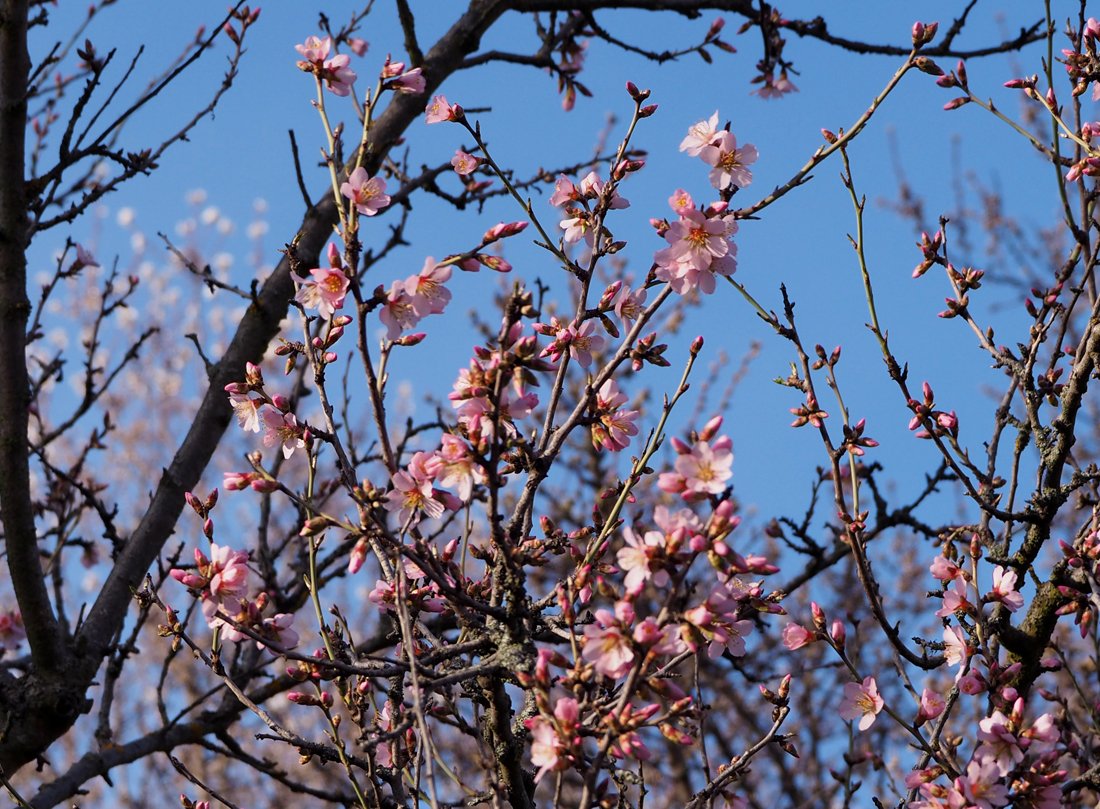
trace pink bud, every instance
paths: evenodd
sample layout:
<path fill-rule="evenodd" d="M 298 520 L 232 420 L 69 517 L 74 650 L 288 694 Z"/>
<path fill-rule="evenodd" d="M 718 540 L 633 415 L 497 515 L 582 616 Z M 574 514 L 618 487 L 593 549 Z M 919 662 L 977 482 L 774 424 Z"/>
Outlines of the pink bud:
<path fill-rule="evenodd" d="M 252 473 L 226 472 L 223 477 L 223 486 L 230 491 L 239 491 L 247 488 L 254 477 Z"/>
<path fill-rule="evenodd" d="M 702 430 L 698 433 L 701 440 L 710 441 L 715 436 L 722 425 L 724 418 L 720 415 L 716 415 L 711 418 L 704 426 Z M 723 501 L 722 506 L 729 502 Z"/>
<path fill-rule="evenodd" d="M 838 646 L 843 647 L 846 637 L 846 632 L 844 624 L 838 619 L 833 621 L 830 631 L 830 635 L 836 644 Z"/>
<path fill-rule="evenodd" d="M 811 602 L 811 609 L 814 625 L 819 631 L 823 631 L 826 623 L 826 617 L 822 608 L 815 602 Z"/>
<path fill-rule="evenodd" d="M 626 88 L 629 94 L 634 101 L 639 102 L 646 100 L 650 95 L 650 90 L 641 90 L 632 82 L 628 81 L 626 84 Z"/>
<path fill-rule="evenodd" d="M 938 30 L 938 22 L 927 23 L 919 22 L 914 23 L 912 30 L 912 41 L 914 48 L 919 49 L 933 40 Z"/>
<path fill-rule="evenodd" d="M 486 244 L 518 234 L 526 228 L 528 224 L 525 220 L 508 223 L 499 223 L 488 230 L 482 238 L 482 243 Z"/>

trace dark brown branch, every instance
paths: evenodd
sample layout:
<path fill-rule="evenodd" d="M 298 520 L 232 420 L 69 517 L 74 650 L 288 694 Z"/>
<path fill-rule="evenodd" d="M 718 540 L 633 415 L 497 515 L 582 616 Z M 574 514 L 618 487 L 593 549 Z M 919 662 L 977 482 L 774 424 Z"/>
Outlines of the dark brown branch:
<path fill-rule="evenodd" d="M 22 614 L 36 670 L 46 676 L 60 668 L 64 646 L 42 573 L 30 490 L 29 451 L 27 440 L 30 391 L 26 361 L 26 329 L 32 307 L 26 293 L 27 267 L 25 252 L 28 242 L 24 169 L 27 116 L 26 92 L 30 61 L 27 46 L 27 0 L 6 0 L 0 8 L 0 347 L 0 470 L 0 516 L 3 524 L 8 570 Z"/>

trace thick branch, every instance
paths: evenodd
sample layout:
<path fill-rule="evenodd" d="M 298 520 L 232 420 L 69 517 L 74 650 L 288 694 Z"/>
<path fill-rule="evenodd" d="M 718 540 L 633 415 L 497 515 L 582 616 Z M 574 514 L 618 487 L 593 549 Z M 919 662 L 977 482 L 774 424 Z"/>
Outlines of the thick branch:
<path fill-rule="evenodd" d="M 24 170 L 27 115 L 27 85 L 30 63 L 27 47 L 27 0 L 6 0 L 0 8 L 0 348 L 0 516 L 3 526 L 9 573 L 22 614 L 36 670 L 45 674 L 58 669 L 62 656 L 61 636 L 42 574 L 30 489 L 27 433 L 30 393 L 26 361 L 26 328 L 31 309 L 26 292 L 26 250 L 28 234 Z"/>

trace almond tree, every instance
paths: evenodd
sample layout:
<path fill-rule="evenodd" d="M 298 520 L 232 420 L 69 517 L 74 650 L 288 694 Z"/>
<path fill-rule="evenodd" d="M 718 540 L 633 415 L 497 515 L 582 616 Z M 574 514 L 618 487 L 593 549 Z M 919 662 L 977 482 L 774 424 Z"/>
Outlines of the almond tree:
<path fill-rule="evenodd" d="M 41 292 L 28 282 L 27 248 L 40 231 L 66 226 L 127 179 L 153 170 L 229 90 L 260 12 L 238 4 L 129 106 L 113 112 L 103 74 L 117 52 L 62 45 L 31 64 L 28 27 L 48 24 L 50 8 L 23 0 L 0 11 L 0 328 L 4 328 L 0 373 L 0 513 L 15 604 L 0 620 L 0 642 L 30 653 L 0 661 L 0 773 L 13 800 L 32 807 L 62 804 L 125 764 L 154 767 L 163 753 L 194 789 L 231 807 L 249 770 L 264 775 L 253 800 L 305 793 L 318 802 L 362 806 L 639 806 L 645 801 L 694 807 L 850 802 L 864 780 L 881 800 L 916 806 L 1070 805 L 1095 798 L 1091 685 L 1076 674 L 1093 641 L 1095 466 L 1073 453 L 1095 357 L 1093 176 L 1100 170 L 1080 98 L 1097 86 L 1096 25 L 1080 8 L 1063 34 L 1049 16 L 1009 39 L 962 51 L 957 44 L 974 3 L 949 24 L 920 23 L 881 44 L 842 39 L 822 20 L 787 20 L 772 6 L 725 0 L 473 0 L 430 47 L 419 42 L 413 8 L 397 0 L 405 58 L 362 62 L 369 5 L 337 29 L 326 16 L 287 55 L 314 84 L 326 180 L 272 273 L 245 291 L 180 255 L 180 264 L 216 292 L 248 304 L 224 351 L 206 361 L 206 388 L 174 453 L 149 462 L 162 473 L 134 529 L 119 528 L 117 502 L 94 455 L 119 440 L 109 404 L 112 384 L 155 343 L 151 329 L 103 366 L 104 331 L 137 292 L 137 280 L 105 271 L 83 363 L 83 397 L 58 421 L 44 405 L 65 364 L 37 359 L 46 302 L 103 260 L 71 242 Z M 916 386 L 879 321 L 863 233 L 865 207 L 847 151 L 891 93 L 930 74 L 956 93 L 946 107 L 980 106 L 1012 126 L 1054 166 L 1069 241 L 1031 296 L 1025 340 L 1004 348 L 970 302 L 985 275 L 957 258 L 946 219 L 921 237 L 919 275 L 940 267 L 951 292 L 942 318 L 965 324 L 1008 380 L 985 447 L 963 443 L 958 418 L 927 383 Z M 776 189 L 758 194 L 751 173 L 761 154 L 718 115 L 691 126 L 680 149 L 697 158 L 712 199 L 670 188 L 670 209 L 646 200 L 660 240 L 628 282 L 614 257 L 642 249 L 614 237 L 632 178 L 647 162 L 634 143 L 660 113 L 638 76 L 620 100 L 630 117 L 618 144 L 560 170 L 525 178 L 496 159 L 478 117 L 444 92 L 453 73 L 505 61 L 552 72 L 568 108 L 583 93 L 583 43 L 641 53 L 657 63 L 689 56 L 712 62 L 732 47 L 716 22 L 678 51 L 650 52 L 604 22 L 611 7 L 688 16 L 722 10 L 759 35 L 760 62 L 745 84 L 772 98 L 794 91 L 790 33 L 854 53 L 892 55 L 898 65 L 861 117 L 834 133 Z M 776 312 L 735 276 L 738 231 L 804 184 L 826 162 L 838 164 L 853 204 L 855 257 L 872 333 L 907 418 L 942 458 L 920 491 L 888 500 L 866 421 L 849 417 L 838 375 L 842 353 L 804 342 L 785 288 Z M 675 430 L 703 344 L 683 324 L 702 295 L 736 297 L 792 349 L 793 425 L 818 432 L 825 458 L 804 517 L 775 520 L 766 545 L 740 539 L 731 442 L 721 415 Z M 479 345 L 432 417 L 400 424 L 387 383 L 390 358 L 418 348 L 460 273 L 510 270 L 501 245 L 524 234 L 567 286 L 559 302 L 516 282 L 484 316 Z M 516 216 L 403 279 L 378 276 L 380 261 L 402 244 L 409 200 L 431 192 L 467 209 L 500 194 L 516 200 Z M 229 47 L 229 71 L 209 101 L 154 149 L 127 150 L 123 125 L 215 47 Z M 1030 106 L 1032 122 L 1016 123 L 969 86 L 964 61 L 1047 41 L 1046 75 L 1011 80 Z M 869 552 L 908 532 L 926 540 L 934 598 L 895 605 Z M 226 468 L 223 488 L 253 501 L 260 516 L 254 544 L 223 537 L 226 494 L 193 491 L 222 442 L 252 440 L 247 467 Z M 139 641 L 162 651 L 155 727 L 127 735 L 112 714 L 140 673 Z M 454 159 L 418 170 L 396 148 L 412 126 L 450 126 L 457 136 Z M 94 555 L 102 544 L 110 574 L 87 612 L 66 609 L 74 551 Z M 483 50 L 480 39 L 508 13 L 530 16 L 541 40 L 531 53 Z M 659 406 L 641 408 L 648 370 L 676 363 L 684 370 Z M 959 495 L 964 517 L 921 516 L 925 501 L 941 490 Z M 28 772 L 62 743 L 81 750 L 64 769 Z M 367 605 L 348 602 L 344 578 L 373 580 Z M 1057 635 L 1061 616 L 1075 615 L 1085 644 Z M 92 744 L 73 727 L 89 711 L 98 717 Z M 922 637 L 906 640 L 893 614 L 900 609 Z M 354 391 L 370 402 L 365 420 L 348 405 Z M 1069 86 L 1051 58 L 1060 36 Z M 723 726 L 716 703 L 742 720 L 736 730 Z M 352 354 L 355 382 L 336 364 Z M 32 492 L 32 468 L 49 487 Z M 659 469 L 664 441 L 675 456 Z"/>

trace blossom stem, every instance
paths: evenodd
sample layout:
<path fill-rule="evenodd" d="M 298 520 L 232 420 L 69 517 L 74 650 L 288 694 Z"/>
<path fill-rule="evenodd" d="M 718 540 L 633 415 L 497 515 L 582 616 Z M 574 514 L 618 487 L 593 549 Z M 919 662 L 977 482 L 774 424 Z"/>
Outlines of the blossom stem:
<path fill-rule="evenodd" d="M 673 409 L 681 397 L 688 389 L 688 379 L 697 356 L 693 351 L 689 356 L 684 368 L 679 385 L 671 399 L 666 398 L 658 424 L 653 430 L 642 453 L 632 466 L 631 472 L 608 514 L 600 533 L 589 545 L 583 565 L 588 565 L 601 554 L 603 544 L 612 531 L 617 528 L 619 514 L 629 498 L 634 487 L 641 478 L 644 470 L 663 442 L 665 427 Z"/>
<path fill-rule="evenodd" d="M 868 108 L 853 124 L 847 131 L 841 131 L 833 142 L 826 146 L 819 147 L 805 164 L 789 181 L 749 207 L 734 212 L 738 219 L 750 218 L 811 178 L 810 172 L 831 155 L 851 142 L 868 123 L 879 107 L 897 86 L 906 73 L 914 67 L 914 59 L 917 53 L 915 48 L 878 95 L 872 101 Z"/>

